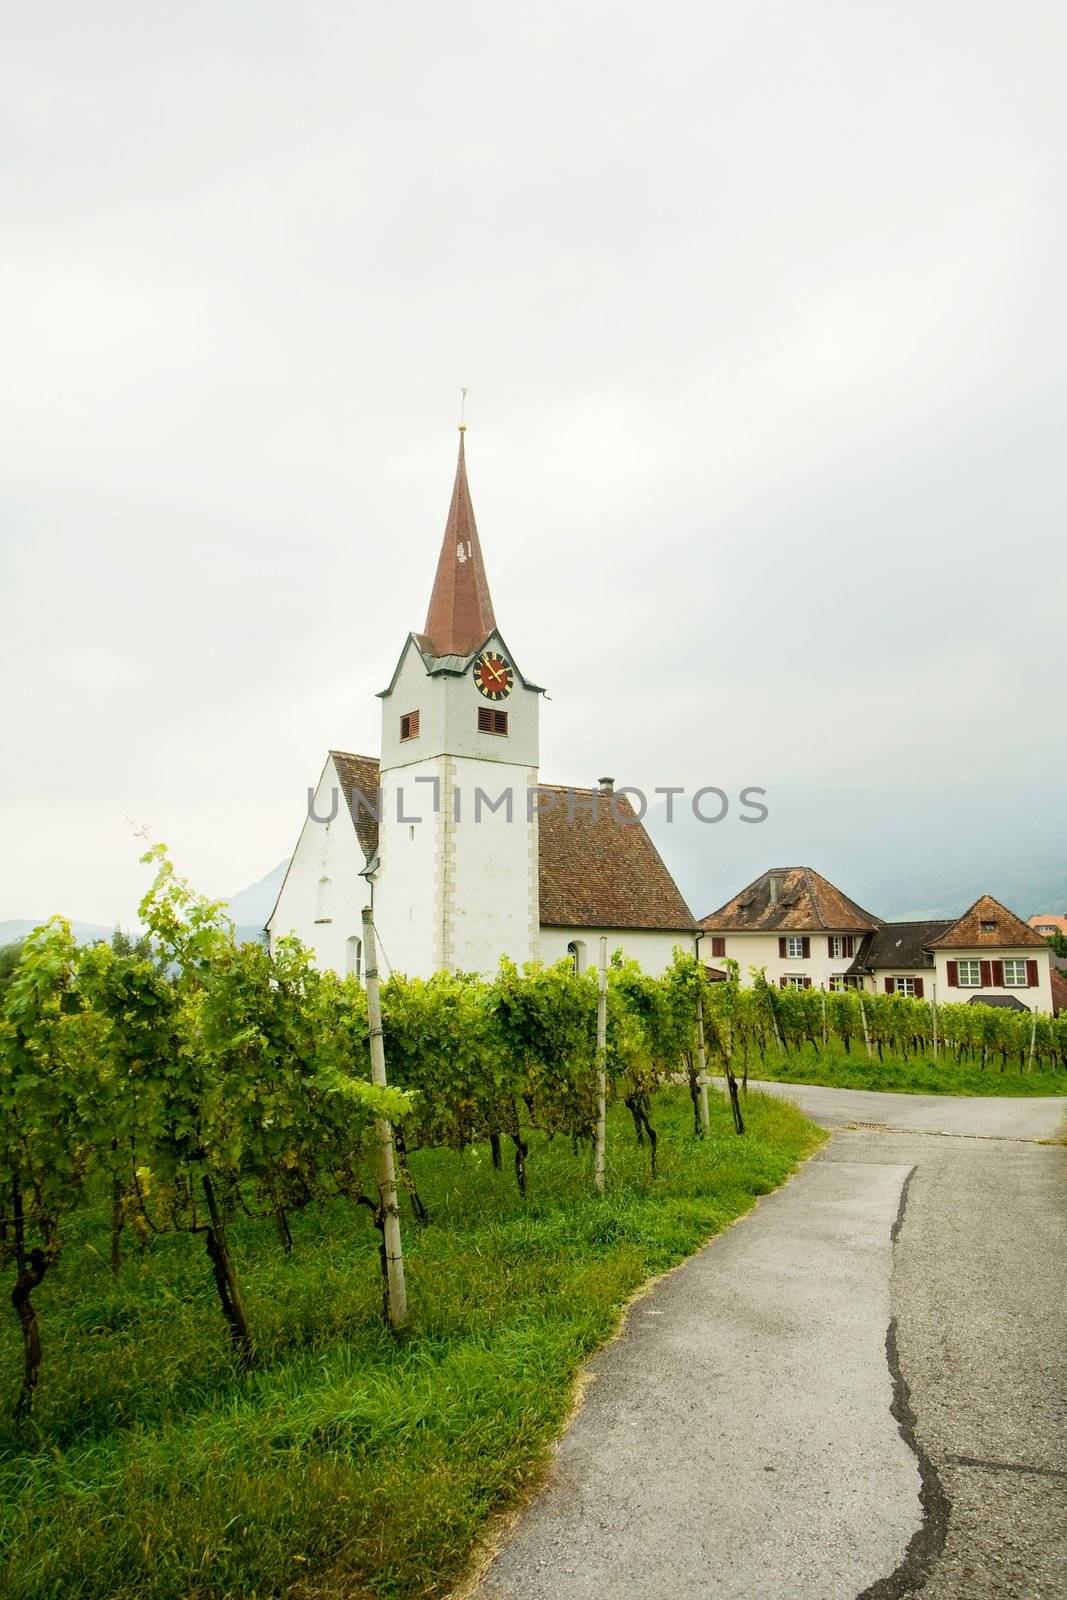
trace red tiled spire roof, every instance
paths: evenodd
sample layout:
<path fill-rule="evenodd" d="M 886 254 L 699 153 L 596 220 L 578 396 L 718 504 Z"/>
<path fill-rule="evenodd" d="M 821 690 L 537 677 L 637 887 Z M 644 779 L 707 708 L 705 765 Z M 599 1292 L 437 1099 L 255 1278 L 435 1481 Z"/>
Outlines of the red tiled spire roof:
<path fill-rule="evenodd" d="M 424 632 L 437 655 L 468 655 L 483 642 L 496 625 L 466 474 L 464 443 L 465 428 L 461 425 L 458 460 L 455 481 Z"/>

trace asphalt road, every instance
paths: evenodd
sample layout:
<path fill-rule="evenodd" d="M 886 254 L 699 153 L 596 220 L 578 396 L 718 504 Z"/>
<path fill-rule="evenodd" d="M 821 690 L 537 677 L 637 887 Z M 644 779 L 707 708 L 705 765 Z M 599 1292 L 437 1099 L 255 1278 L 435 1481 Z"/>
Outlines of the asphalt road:
<path fill-rule="evenodd" d="M 1064 1189 L 1067 1149 L 1029 1141 L 1055 1136 L 1067 1102 L 940 1101 L 927 1133 L 910 1132 L 914 1097 L 774 1085 L 839 1132 L 799 1175 L 636 1303 L 621 1336 L 593 1362 L 584 1404 L 560 1443 L 547 1489 L 529 1507 L 475 1592 L 483 1600 L 838 1600 L 887 1600 L 921 1590 L 928 1600 L 1042 1600 L 1067 1594 L 1067 1286 Z"/>
<path fill-rule="evenodd" d="M 1067 1116 L 1067 1097 L 958 1097 L 849 1090 L 762 1080 L 751 1088 L 794 1103 L 817 1123 L 831 1129 L 853 1126 L 866 1127 L 872 1130 L 1035 1141 L 1058 1137 Z M 716 1080 L 721 1089 L 725 1080 Z"/>

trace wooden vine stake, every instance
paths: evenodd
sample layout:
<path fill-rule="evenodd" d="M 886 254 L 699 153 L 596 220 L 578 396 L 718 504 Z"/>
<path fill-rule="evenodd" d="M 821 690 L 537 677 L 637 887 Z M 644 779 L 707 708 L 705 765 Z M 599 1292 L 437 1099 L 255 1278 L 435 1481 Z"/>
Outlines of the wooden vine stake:
<path fill-rule="evenodd" d="M 601 936 L 599 940 L 596 1062 L 597 1112 L 594 1157 L 594 1181 L 597 1192 L 603 1194 L 605 1190 L 606 1112 L 607 999 L 607 936 Z"/>
<path fill-rule="evenodd" d="M 376 1122 L 379 1139 L 377 1162 L 377 1181 L 382 1232 L 386 1317 L 393 1330 L 402 1329 L 407 1317 L 406 1290 L 395 1173 L 393 1133 L 390 1120 L 383 1116 Z M 365 975 L 367 996 L 372 1081 L 383 1089 L 387 1084 L 381 1012 L 376 940 L 372 909 L 368 906 L 362 910 L 363 943 L 366 965 Z"/>
<path fill-rule="evenodd" d="M 710 1137 L 710 1116 L 707 1085 L 706 1056 L 706 1049 L 703 1012 L 703 999 L 702 992 L 698 990 L 696 1011 L 698 1059 L 699 1113 L 702 1138 Z"/>
<path fill-rule="evenodd" d="M 938 1030 L 938 1016 L 936 994 L 936 985 L 933 984 L 930 1003 L 932 1023 L 932 1046 L 934 1061 L 938 1060 L 939 1045 Z"/>
<path fill-rule="evenodd" d="M 1035 1004 L 1032 1015 L 1028 1057 L 1028 1070 L 1032 1071 L 1033 1067 L 1035 1051 L 1037 1026 L 1037 1009 Z"/>
<path fill-rule="evenodd" d="M 872 1056 L 872 1051 L 870 1037 L 867 1020 L 866 1012 L 861 995 L 859 997 L 859 1006 L 867 1056 L 870 1060 Z"/>

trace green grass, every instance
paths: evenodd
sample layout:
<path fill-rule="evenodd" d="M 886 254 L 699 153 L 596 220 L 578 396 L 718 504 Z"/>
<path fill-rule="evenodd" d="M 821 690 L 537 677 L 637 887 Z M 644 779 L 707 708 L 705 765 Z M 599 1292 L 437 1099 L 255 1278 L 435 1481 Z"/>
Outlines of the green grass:
<path fill-rule="evenodd" d="M 750 1064 L 750 1080 L 763 1079 L 837 1087 L 906 1093 L 972 1096 L 1067 1096 L 1067 1072 L 1019 1072 L 1016 1061 L 1009 1061 L 1007 1070 L 1001 1072 L 999 1056 L 984 1068 L 967 1060 L 958 1065 L 941 1053 L 936 1063 L 931 1057 L 891 1058 L 887 1052 L 885 1062 L 879 1062 L 876 1051 L 868 1061 L 862 1040 L 853 1042 L 851 1054 L 846 1054 L 842 1045 L 833 1042 L 817 1053 L 809 1043 L 781 1060 L 775 1048 L 769 1047 L 765 1064 L 757 1056 Z"/>
<path fill-rule="evenodd" d="M 672 1089 L 656 1101 L 662 1175 L 652 1183 L 625 1111 L 614 1107 L 609 1120 L 609 1195 L 592 1196 L 588 1153 L 576 1157 L 565 1139 L 531 1145 L 529 1199 L 519 1199 L 511 1171 L 493 1172 L 487 1149 L 416 1154 L 412 1163 L 432 1221 L 421 1230 L 404 1217 L 412 1323 L 399 1345 L 382 1329 L 376 1248 L 366 1213 L 338 1202 L 294 1216 L 295 1254 L 284 1258 L 268 1225 L 248 1222 L 233 1229 L 234 1248 L 260 1353 L 259 1370 L 243 1378 L 233 1369 L 200 1244 L 187 1238 L 156 1241 L 148 1259 L 134 1249 L 115 1287 L 109 1280 L 105 1215 L 81 1215 L 57 1270 L 37 1294 L 46 1352 L 33 1433 L 29 1438 L 0 1423 L 0 1592 L 9 1600 L 212 1600 L 288 1596 L 298 1600 L 390 1600 L 443 1594 L 463 1571 L 486 1521 L 535 1484 L 570 1405 L 578 1367 L 614 1331 L 626 1300 L 645 1280 L 677 1263 L 776 1186 L 825 1137 L 788 1105 L 752 1094 L 747 1137 L 734 1136 L 724 1102 L 713 1094 L 713 1138 L 694 1140 L 687 1094 Z M 13 1316 L 0 1340 L 0 1374 L 14 1398 L 19 1353 Z"/>

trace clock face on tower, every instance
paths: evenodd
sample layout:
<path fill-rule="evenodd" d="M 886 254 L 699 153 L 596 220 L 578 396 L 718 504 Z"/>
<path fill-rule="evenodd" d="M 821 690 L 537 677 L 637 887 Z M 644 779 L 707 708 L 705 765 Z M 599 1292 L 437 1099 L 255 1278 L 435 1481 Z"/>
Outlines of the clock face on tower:
<path fill-rule="evenodd" d="M 511 691 L 514 680 L 513 669 L 505 657 L 493 650 L 485 650 L 476 658 L 473 670 L 475 684 L 479 692 L 488 700 L 499 701 L 506 697 Z"/>

